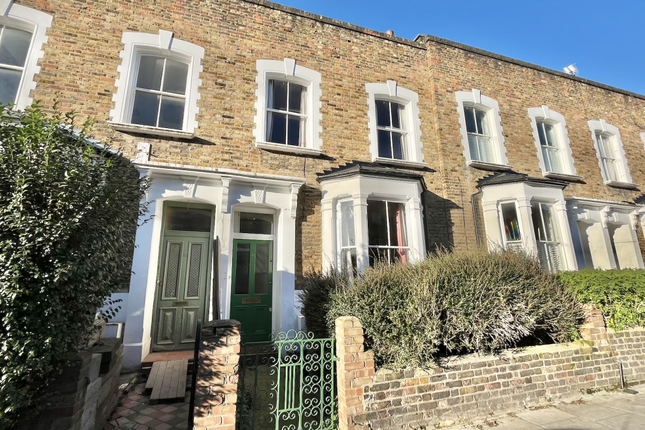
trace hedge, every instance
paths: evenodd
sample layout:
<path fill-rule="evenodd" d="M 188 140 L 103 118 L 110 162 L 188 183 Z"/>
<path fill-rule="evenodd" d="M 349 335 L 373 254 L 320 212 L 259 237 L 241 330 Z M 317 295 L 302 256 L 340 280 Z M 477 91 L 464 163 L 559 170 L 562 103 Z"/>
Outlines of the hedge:
<path fill-rule="evenodd" d="M 21 113 L 6 106 L 1 108 L 0 145 L 0 428 L 11 428 L 37 411 L 44 402 L 41 396 L 49 382 L 60 372 L 66 356 L 86 346 L 97 310 L 102 307 L 106 299 L 129 279 L 134 238 L 138 220 L 146 208 L 140 206 L 148 184 L 125 158 L 91 141 L 91 121 L 76 125 L 74 113 L 63 114 L 54 107 L 53 115 L 45 115 L 37 102 Z"/>
<path fill-rule="evenodd" d="M 582 303 L 595 305 L 602 311 L 608 326 L 617 330 L 633 326 L 645 326 L 645 270 L 606 270 L 585 269 L 575 272 L 564 272 L 559 275 L 559 279 L 569 287 L 573 293 Z"/>
<path fill-rule="evenodd" d="M 428 366 L 442 356 L 474 352 L 488 353 L 511 347 L 548 342 L 568 341 L 577 338 L 583 315 L 580 303 L 567 289 L 558 282 L 556 276 L 543 270 L 538 261 L 522 253 L 510 250 L 502 250 L 494 252 L 482 251 L 443 253 L 429 257 L 422 262 L 410 264 L 380 264 L 367 270 L 350 282 L 335 275 L 309 277 L 310 286 L 303 293 L 303 310 L 308 327 L 320 327 L 326 319 L 327 335 L 332 333 L 334 320 L 342 315 L 355 316 L 361 320 L 365 330 L 366 346 L 372 349 L 379 365 L 395 368 Z M 315 285 L 319 286 L 316 300 L 309 300 Z"/>

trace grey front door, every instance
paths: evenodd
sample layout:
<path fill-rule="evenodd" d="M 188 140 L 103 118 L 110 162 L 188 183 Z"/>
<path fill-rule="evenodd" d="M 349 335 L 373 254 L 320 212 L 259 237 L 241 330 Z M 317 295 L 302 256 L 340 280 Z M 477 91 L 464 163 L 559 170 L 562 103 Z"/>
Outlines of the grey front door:
<path fill-rule="evenodd" d="M 183 217 L 180 223 L 165 222 L 165 228 L 161 245 L 153 320 L 152 351 L 193 349 L 194 345 L 197 319 L 204 319 L 206 295 L 209 282 L 211 244 L 210 220 L 203 220 L 203 227 L 199 228 L 198 222 L 191 222 L 191 216 L 206 216 L 211 209 L 197 211 L 179 207 L 172 207 L 165 211 L 171 222 L 173 217 Z M 178 230 L 177 227 L 195 230 L 204 230 L 208 226 L 209 231 L 196 231 Z M 191 224 L 184 225 L 187 219 Z"/>

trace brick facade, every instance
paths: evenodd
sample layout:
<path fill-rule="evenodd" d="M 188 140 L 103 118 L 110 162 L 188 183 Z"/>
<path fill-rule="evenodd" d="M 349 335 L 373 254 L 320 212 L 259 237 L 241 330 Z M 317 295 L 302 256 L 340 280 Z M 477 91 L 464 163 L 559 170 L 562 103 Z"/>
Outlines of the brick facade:
<path fill-rule="evenodd" d="M 642 328 L 608 333 L 604 326 L 591 328 L 592 337 L 604 333 L 598 340 L 533 347 L 512 351 L 505 351 L 498 356 L 486 356 L 470 355 L 448 358 L 438 367 L 431 369 L 411 369 L 403 371 L 380 370 L 373 375 L 373 356 L 363 351 L 362 325 L 355 317 L 342 317 L 336 321 L 336 336 L 338 348 L 339 412 L 341 429 L 386 429 L 427 428 L 439 423 L 479 417 L 489 414 L 516 410 L 545 403 L 557 399 L 566 399 L 604 389 L 615 389 L 620 387 L 619 363 L 623 363 L 626 384 L 637 384 L 645 381 L 645 332 Z M 597 315 L 593 312 L 588 324 L 598 325 Z"/>

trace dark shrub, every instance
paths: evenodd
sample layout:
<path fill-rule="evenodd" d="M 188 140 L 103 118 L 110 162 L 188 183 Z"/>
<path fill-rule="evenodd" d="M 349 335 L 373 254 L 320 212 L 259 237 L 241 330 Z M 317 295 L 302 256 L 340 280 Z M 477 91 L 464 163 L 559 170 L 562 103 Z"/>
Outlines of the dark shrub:
<path fill-rule="evenodd" d="M 334 272 L 324 274 L 320 272 L 311 271 L 305 275 L 302 291 L 299 294 L 302 304 L 301 313 L 305 318 L 307 331 L 313 332 L 316 338 L 327 338 L 333 336 L 333 328 L 329 330 L 326 317 L 329 307 L 331 294 L 343 289 L 346 281 L 342 275 Z"/>
<path fill-rule="evenodd" d="M 121 155 L 91 144 L 89 140 L 90 122 L 84 123 L 76 133 L 73 114 L 62 115 L 56 109 L 52 117 L 46 117 L 37 104 L 22 112 L 16 112 L 6 107 L 1 109 L 0 130 L 0 428 L 10 428 L 35 411 L 42 402 L 39 396 L 51 378 L 59 372 L 67 354 L 86 346 L 97 310 L 111 293 L 120 288 L 129 276 L 134 237 L 138 218 L 144 209 L 139 206 L 145 194 L 146 182 L 139 179 L 139 174 Z"/>
<path fill-rule="evenodd" d="M 569 286 L 574 295 L 583 303 L 596 305 L 603 313 L 608 326 L 618 330 L 632 326 L 645 326 L 645 270 L 598 270 L 586 269 L 576 272 L 565 272 L 558 275 L 560 280 Z"/>
<path fill-rule="evenodd" d="M 544 271 L 536 260 L 521 253 L 507 250 L 492 252 L 484 251 L 441 253 L 416 264 L 379 265 L 367 270 L 353 281 L 351 287 L 338 286 L 338 293 L 331 293 L 327 321 L 331 328 L 336 317 L 346 315 L 355 316 L 361 320 L 365 329 L 367 345 L 372 349 L 379 364 L 391 367 L 424 367 L 441 355 L 474 352 L 491 352 L 510 347 L 546 341 L 564 341 L 576 338 L 583 317 L 580 304 L 570 292 L 558 282 L 556 276 Z"/>

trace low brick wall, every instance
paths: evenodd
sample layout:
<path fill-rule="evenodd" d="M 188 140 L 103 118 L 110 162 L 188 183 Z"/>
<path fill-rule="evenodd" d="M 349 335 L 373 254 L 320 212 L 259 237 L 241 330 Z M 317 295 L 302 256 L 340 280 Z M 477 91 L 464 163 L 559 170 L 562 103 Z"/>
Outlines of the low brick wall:
<path fill-rule="evenodd" d="M 620 387 L 619 362 L 623 363 L 627 383 L 645 382 L 645 330 L 630 330 L 614 333 L 601 327 L 598 319 L 591 319 L 588 334 L 596 337 L 595 341 L 586 340 L 568 344 L 547 345 L 506 352 L 498 356 L 467 355 L 448 360 L 441 367 L 425 370 L 418 369 L 396 372 L 383 370 L 373 373 L 373 357 L 364 351 L 362 326 L 358 318 L 344 317 L 336 321 L 336 336 L 339 360 L 338 371 L 340 429 L 395 429 L 427 427 L 441 422 L 458 420 L 518 409 L 601 389 L 611 389 Z"/>
<path fill-rule="evenodd" d="M 115 408 L 118 400 L 118 381 L 123 361 L 123 347 L 121 339 L 103 339 L 96 345 L 90 349 L 71 358 L 67 363 L 62 375 L 50 384 L 48 391 L 48 396 L 42 412 L 37 418 L 20 426 L 20 430 L 102 430 L 106 423 L 109 416 Z"/>

